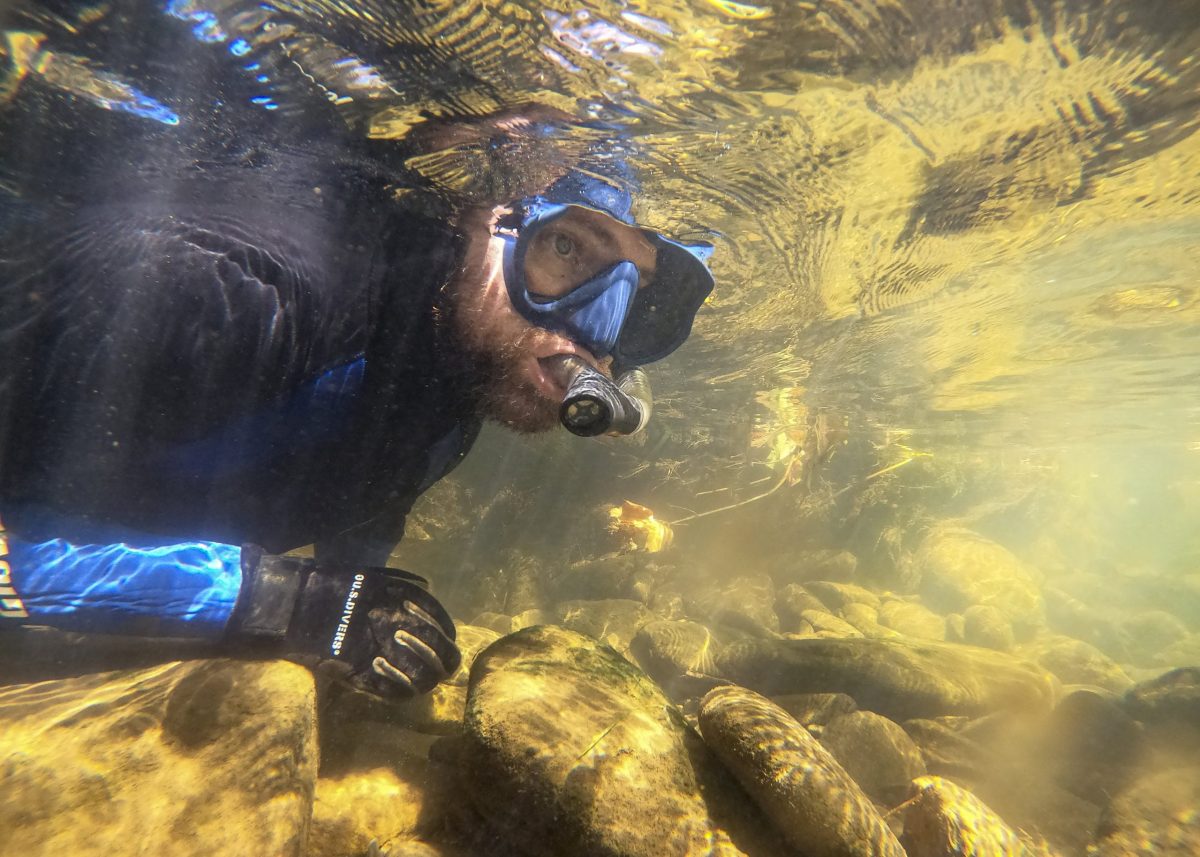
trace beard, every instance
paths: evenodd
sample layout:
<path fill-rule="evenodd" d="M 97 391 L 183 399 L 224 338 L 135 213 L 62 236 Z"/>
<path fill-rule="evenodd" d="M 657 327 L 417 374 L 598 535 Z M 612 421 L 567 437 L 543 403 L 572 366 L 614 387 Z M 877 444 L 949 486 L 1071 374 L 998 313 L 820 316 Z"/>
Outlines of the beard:
<path fill-rule="evenodd" d="M 534 327 L 522 330 L 506 339 L 494 337 L 486 341 L 480 338 L 478 325 L 471 324 L 471 313 L 465 310 L 453 290 L 446 294 L 435 311 L 438 360 L 447 376 L 451 378 L 476 416 L 498 423 L 518 432 L 530 434 L 547 432 L 559 425 L 559 402 L 549 399 L 538 387 L 522 377 L 519 366 L 529 352 L 530 343 L 543 333 Z"/>

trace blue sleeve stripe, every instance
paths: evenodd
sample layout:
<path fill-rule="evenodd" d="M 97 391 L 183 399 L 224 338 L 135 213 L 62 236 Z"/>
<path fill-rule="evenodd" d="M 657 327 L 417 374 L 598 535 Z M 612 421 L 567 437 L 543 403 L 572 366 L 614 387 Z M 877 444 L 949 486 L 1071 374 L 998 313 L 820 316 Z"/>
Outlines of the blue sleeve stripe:
<path fill-rule="evenodd" d="M 75 545 L 61 539 L 35 543 L 25 542 L 8 533 L 6 562 L 12 594 L 5 606 L 13 619 L 26 612 L 25 623 L 41 623 L 69 629 L 114 633 L 169 634 L 195 636 L 217 636 L 223 631 L 235 604 L 241 584 L 240 547 L 212 542 L 194 542 L 154 547 L 137 547 L 126 544 Z"/>

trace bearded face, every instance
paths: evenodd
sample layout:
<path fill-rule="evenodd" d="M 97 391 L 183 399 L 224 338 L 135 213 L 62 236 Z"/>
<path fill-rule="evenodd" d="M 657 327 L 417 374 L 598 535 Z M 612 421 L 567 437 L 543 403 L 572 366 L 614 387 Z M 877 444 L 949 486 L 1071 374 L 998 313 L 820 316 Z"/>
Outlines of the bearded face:
<path fill-rule="evenodd" d="M 533 433 L 550 430 L 558 424 L 558 409 L 567 387 L 554 358 L 574 354 L 608 375 L 608 361 L 601 361 L 565 336 L 533 325 L 513 309 L 503 278 L 502 262 L 504 241 L 491 233 L 498 213 L 477 211 L 467 214 L 461 225 L 468 237 L 466 257 L 462 268 L 446 288 L 445 315 L 446 341 L 476 401 L 481 415 L 521 432 Z"/>

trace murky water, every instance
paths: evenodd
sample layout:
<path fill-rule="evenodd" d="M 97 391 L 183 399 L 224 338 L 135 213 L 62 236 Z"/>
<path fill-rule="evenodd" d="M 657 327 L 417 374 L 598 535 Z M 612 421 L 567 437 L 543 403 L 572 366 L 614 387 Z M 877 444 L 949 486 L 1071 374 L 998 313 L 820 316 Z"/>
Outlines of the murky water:
<path fill-rule="evenodd" d="M 173 0 L 169 3 L 9 3 L 0 50 L 0 103 L 16 104 L 32 90 L 72 128 L 97 108 L 168 132 L 217 107 L 171 101 L 172 72 L 195 93 L 196 51 L 227 52 L 243 69 L 218 97 L 293 122 L 318 98 L 356 135 L 399 145 L 431 116 L 481 115 L 531 101 L 614 125 L 640 184 L 638 220 L 677 237 L 713 241 L 716 285 L 685 347 L 652 369 L 657 411 L 648 432 L 634 439 L 523 438 L 489 426 L 466 463 L 419 501 L 394 560 L 427 575 L 459 623 L 504 632 L 546 622 L 600 637 L 647 670 L 663 690 L 621 673 L 622 689 L 691 718 L 712 683 L 735 682 L 774 698 L 836 690 L 901 724 L 920 749 L 919 771 L 952 779 L 984 801 L 1025 839 L 1026 853 L 1181 855 L 1200 849 L 1200 747 L 1195 674 L 1159 709 L 1128 689 L 1179 667 L 1200 667 L 1200 116 L 1200 3 L 1189 0 L 850 0 L 810 2 L 296 2 Z M 458 734 L 462 699 L 455 710 L 394 715 L 340 701 L 324 712 L 317 818 L 307 853 L 480 854 L 805 853 L 796 840 L 755 840 L 715 810 L 705 836 L 680 821 L 659 851 L 629 840 L 524 817 L 548 806 L 536 777 L 569 777 L 598 745 L 579 747 L 571 766 L 529 772 L 531 803 L 476 799 L 477 814 L 444 811 L 478 786 L 453 786 L 427 762 L 431 734 Z M 786 640 L 896 640 L 975 645 L 1035 665 L 1054 686 L 1052 706 L 1022 698 L 1023 721 L 1000 702 L 922 707 L 812 677 L 753 648 Z M 452 200 L 506 199 L 600 133 L 581 129 L 574 136 L 493 147 L 474 142 L 408 162 Z M 616 767 L 647 746 L 669 756 L 692 739 L 661 740 L 609 686 L 592 701 L 614 723 L 638 722 L 604 759 Z M 647 508 L 674 533 L 665 550 L 647 552 L 644 527 L 615 533 L 611 510 L 626 500 Z M 501 782 L 518 763 L 499 763 L 478 711 L 466 717 L 475 753 L 467 779 Z M 595 761 L 592 823 L 638 828 Z M 929 846 L 923 820 L 901 841 L 910 854 L 1008 854 L 1015 844 Z M 911 795 L 889 782 L 872 792 L 852 758 L 837 757 L 870 795 L 829 802 L 895 808 Z M 58 156 L 25 143 L 20 157 L 2 156 L 1 186 L 12 187 L 29 163 Z M 633 766 L 612 776 L 670 791 L 683 777 Z M 704 737 L 732 771 L 742 764 L 736 730 Z M 803 754 L 803 740 L 771 733 L 762 743 Z M 388 802 L 421 807 L 435 822 L 395 815 Z M 566 690 L 556 704 L 586 710 L 588 696 Z M 961 670 L 935 652 L 928 672 Z M 16 807 L 34 775 L 5 792 Z M 879 841 L 856 854 L 897 854 Z M 163 53 L 164 27 L 183 58 Z M 704 814 L 682 798 L 669 812 Z M 527 737 L 487 721 L 517 744 Z M 979 661 L 979 675 L 1010 668 Z M 833 728 L 814 714 L 812 735 Z"/>

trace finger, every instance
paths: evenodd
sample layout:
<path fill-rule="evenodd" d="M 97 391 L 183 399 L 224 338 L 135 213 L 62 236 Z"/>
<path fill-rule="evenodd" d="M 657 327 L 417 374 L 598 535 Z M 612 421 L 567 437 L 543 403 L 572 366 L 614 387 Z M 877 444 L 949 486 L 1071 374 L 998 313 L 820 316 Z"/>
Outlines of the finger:
<path fill-rule="evenodd" d="M 389 567 L 380 567 L 376 569 L 381 576 L 394 580 L 404 581 L 417 583 L 424 588 L 428 588 L 428 580 L 421 576 L 405 570 Z"/>
<path fill-rule="evenodd" d="M 387 587 L 387 592 L 398 606 L 402 605 L 403 611 L 413 616 L 419 621 L 439 628 L 451 640 L 456 639 L 456 630 L 452 619 L 443 606 L 427 591 L 410 583 L 398 582 Z"/>
<path fill-rule="evenodd" d="M 382 657 L 375 657 L 372 663 L 372 672 L 381 677 L 391 684 L 393 690 L 398 690 L 405 695 L 414 695 L 417 691 L 412 680 L 402 671 Z"/>
<path fill-rule="evenodd" d="M 452 640 L 422 612 L 414 611 L 409 602 L 405 601 L 402 609 L 377 608 L 370 613 L 371 627 L 377 643 L 388 660 L 397 665 L 411 665 L 437 681 L 453 673 L 461 662 L 461 655 Z"/>
<path fill-rule="evenodd" d="M 393 635 L 393 645 L 405 648 L 422 661 L 430 674 L 435 676 L 437 681 L 442 681 L 451 674 L 443 660 L 445 652 L 441 654 L 415 635 L 403 629 L 398 629 Z"/>

